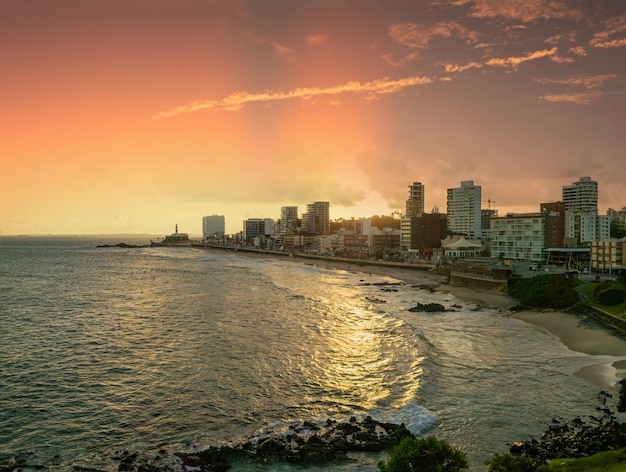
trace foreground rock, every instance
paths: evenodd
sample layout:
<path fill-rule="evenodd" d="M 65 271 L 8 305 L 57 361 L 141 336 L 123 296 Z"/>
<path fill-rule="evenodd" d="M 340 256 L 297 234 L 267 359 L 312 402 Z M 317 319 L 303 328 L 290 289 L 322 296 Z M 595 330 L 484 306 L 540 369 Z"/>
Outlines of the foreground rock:
<path fill-rule="evenodd" d="M 352 418 L 346 422 L 338 422 L 328 419 L 322 426 L 307 422 L 291 426 L 286 434 L 269 433 L 259 437 L 249 438 L 239 443 L 222 446 L 212 446 L 201 450 L 189 452 L 170 452 L 163 450 L 151 454 L 125 451 L 120 451 L 113 459 L 119 463 L 118 471 L 140 472 L 156 472 L 170 470 L 181 472 L 221 472 L 229 469 L 229 459 L 244 458 L 265 462 L 275 460 L 283 460 L 293 463 L 307 464 L 333 461 L 344 458 L 346 453 L 353 451 L 378 452 L 385 450 L 399 443 L 403 438 L 413 436 L 403 425 L 377 422 L 369 416 L 362 420 Z"/>
<path fill-rule="evenodd" d="M 599 452 L 626 447 L 626 423 L 618 421 L 614 412 L 607 405 L 607 400 L 613 396 L 603 390 L 598 395 L 601 405 L 596 407 L 597 414 L 584 419 L 576 418 L 567 423 L 554 419 L 552 424 L 541 434 L 540 438 L 517 442 L 511 446 L 510 453 L 515 456 L 527 457 L 543 463 L 556 458 L 577 458 L 590 456 Z M 621 399 L 625 396 L 624 384 L 622 384 Z"/>

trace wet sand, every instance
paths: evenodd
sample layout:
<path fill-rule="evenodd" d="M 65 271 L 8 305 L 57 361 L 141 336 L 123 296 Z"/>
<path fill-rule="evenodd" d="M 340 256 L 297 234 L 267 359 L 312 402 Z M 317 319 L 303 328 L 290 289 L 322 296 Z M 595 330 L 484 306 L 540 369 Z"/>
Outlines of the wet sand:
<path fill-rule="evenodd" d="M 597 357 L 598 363 L 582 368 L 576 375 L 602 388 L 614 386 L 617 382 L 626 376 L 626 339 L 623 335 L 616 333 L 581 315 L 569 314 L 549 311 L 547 312 L 522 312 L 514 314 L 514 318 L 530 323 L 546 331 L 557 338 L 571 350 Z"/>

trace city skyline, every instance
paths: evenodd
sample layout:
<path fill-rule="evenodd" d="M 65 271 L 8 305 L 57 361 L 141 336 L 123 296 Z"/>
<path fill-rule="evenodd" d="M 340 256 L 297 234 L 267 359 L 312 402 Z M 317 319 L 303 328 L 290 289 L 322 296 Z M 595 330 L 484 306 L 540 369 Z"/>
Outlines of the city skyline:
<path fill-rule="evenodd" d="M 239 232 L 243 219 L 259 217 L 279 218 L 282 205 L 305 207 L 311 201 L 330 201 L 330 219 L 389 214 L 406 209 L 407 186 L 416 181 L 424 184 L 426 213 L 436 206 L 445 213 L 447 189 L 471 179 L 482 188 L 483 208 L 489 204 L 501 213 L 538 211 L 539 203 L 561 200 L 561 189 L 586 175 L 598 182 L 599 213 L 626 206 L 624 154 L 626 147 L 625 91 L 626 3 L 607 0 L 574 3 L 557 0 L 466 0 L 329 2 L 181 1 L 151 0 L 84 2 L 76 0 L 38 0 L 0 4 L 0 56 L 4 60 L 0 83 L 0 157 L 0 234 L 165 233 L 175 223 L 190 233 L 200 233 L 203 215 L 225 214 L 227 234 Z"/>

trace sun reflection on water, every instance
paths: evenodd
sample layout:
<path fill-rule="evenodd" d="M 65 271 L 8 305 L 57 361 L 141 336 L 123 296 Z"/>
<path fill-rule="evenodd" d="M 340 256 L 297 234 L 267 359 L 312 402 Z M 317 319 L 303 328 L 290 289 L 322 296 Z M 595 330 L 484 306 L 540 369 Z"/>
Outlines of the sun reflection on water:
<path fill-rule="evenodd" d="M 357 405 L 366 410 L 383 407 L 401 407 L 414 400 L 419 386 L 419 380 L 422 370 L 419 364 L 422 360 L 415 346 L 407 343 L 405 338 L 398 331 L 402 323 L 383 312 L 376 312 L 369 310 L 361 299 L 356 299 L 350 290 L 341 291 L 337 290 L 331 299 L 324 300 L 328 309 L 328 316 L 320 329 L 326 342 L 312 353 L 314 363 L 317 368 L 318 380 L 332 396 L 335 401 L 342 398 L 347 406 Z M 398 344 L 404 345 L 398 350 Z M 398 391 L 404 392 L 398 397 Z M 399 389 L 399 384 L 405 387 Z"/>

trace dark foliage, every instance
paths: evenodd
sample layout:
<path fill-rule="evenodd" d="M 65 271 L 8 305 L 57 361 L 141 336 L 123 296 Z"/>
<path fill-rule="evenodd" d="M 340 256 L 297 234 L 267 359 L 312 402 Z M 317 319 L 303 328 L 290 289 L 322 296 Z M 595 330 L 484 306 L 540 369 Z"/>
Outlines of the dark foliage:
<path fill-rule="evenodd" d="M 609 280 L 604 280 L 596 285 L 593 291 L 594 297 L 598 298 L 598 294 L 616 285 L 615 281 Z"/>
<path fill-rule="evenodd" d="M 616 285 L 603 290 L 596 295 L 597 302 L 601 304 L 607 306 L 617 305 L 623 303 L 626 299 L 626 288 Z"/>
<path fill-rule="evenodd" d="M 495 453 L 491 460 L 484 463 L 488 466 L 488 472 L 535 472 L 542 463 L 528 457 L 514 456 L 510 454 L 499 454 Z"/>
<path fill-rule="evenodd" d="M 559 276 L 544 274 L 527 279 L 512 279 L 509 283 L 509 295 L 519 300 L 521 304 L 533 307 L 544 307 L 561 309 L 569 307 L 576 304 L 579 299 L 578 294 L 574 288 L 575 282 L 563 276 Z"/>
<path fill-rule="evenodd" d="M 389 452 L 391 457 L 388 462 L 383 461 L 379 462 L 378 467 L 381 472 L 408 472 L 412 471 L 425 472 L 455 472 L 467 469 L 469 466 L 466 460 L 466 454 L 456 449 L 443 440 L 431 436 L 426 438 L 405 438 L 398 445 L 393 447 Z"/>

